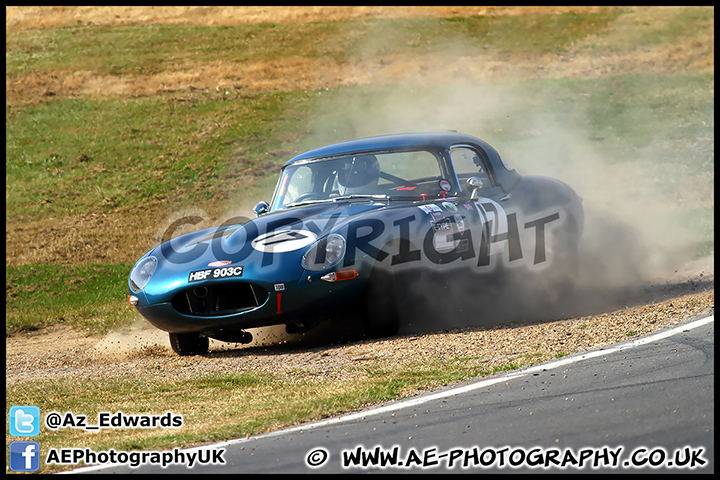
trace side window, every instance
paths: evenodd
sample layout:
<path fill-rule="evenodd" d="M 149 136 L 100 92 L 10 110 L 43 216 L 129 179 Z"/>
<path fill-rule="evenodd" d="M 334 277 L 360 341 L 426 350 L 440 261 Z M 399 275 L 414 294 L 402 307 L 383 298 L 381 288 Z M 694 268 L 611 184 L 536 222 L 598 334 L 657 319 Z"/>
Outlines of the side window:
<path fill-rule="evenodd" d="M 475 176 L 481 179 L 486 186 L 491 186 L 490 177 L 479 154 L 473 149 L 466 147 L 457 147 L 450 150 L 451 159 L 456 173 L 462 184 L 470 176 Z"/>
<path fill-rule="evenodd" d="M 424 150 L 419 151 L 395 152 L 389 154 L 377 155 L 381 171 L 404 179 L 411 180 L 425 178 L 440 178 L 441 173 L 437 157 L 433 154 Z M 381 183 L 388 183 L 388 179 L 381 179 Z"/>

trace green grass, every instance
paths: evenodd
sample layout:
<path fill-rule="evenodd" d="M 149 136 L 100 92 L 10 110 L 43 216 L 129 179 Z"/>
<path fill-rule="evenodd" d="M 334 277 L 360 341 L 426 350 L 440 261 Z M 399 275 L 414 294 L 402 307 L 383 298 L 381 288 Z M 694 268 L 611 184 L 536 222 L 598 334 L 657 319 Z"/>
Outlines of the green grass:
<path fill-rule="evenodd" d="M 133 318 L 134 313 L 125 300 L 127 293 L 127 278 L 131 265 L 91 265 L 63 266 L 47 265 L 38 265 L 10 266 L 6 267 L 6 335 L 12 335 L 24 331 L 36 330 L 50 325 L 59 324 L 70 326 L 95 334 L 104 334 L 116 327 L 130 322 Z"/>
<path fill-rule="evenodd" d="M 707 207 L 703 207 L 693 208 L 686 211 L 682 219 L 681 226 L 688 231 L 693 232 L 698 232 L 699 241 L 693 244 L 687 253 L 688 257 L 694 259 L 703 258 L 714 254 L 714 205 Z"/>
<path fill-rule="evenodd" d="M 679 75 L 669 76 L 654 74 L 636 74 L 611 77 L 604 81 L 586 82 L 585 91 L 592 92 L 592 100 L 586 104 L 587 129 L 597 136 L 612 139 L 622 148 L 616 156 L 610 156 L 610 160 L 626 162 L 632 149 L 643 149 L 657 161 L 666 164 L 676 163 L 678 158 L 697 173 L 713 165 L 713 124 L 714 98 L 709 87 L 714 79 L 708 75 Z"/>
<path fill-rule="evenodd" d="M 219 192 L 239 186 L 228 183 L 238 171 L 265 163 L 267 158 L 278 167 L 287 158 L 275 158 L 271 154 L 302 132 L 302 124 L 295 120 L 307 106 L 307 95 L 303 93 L 271 94 L 248 97 L 234 96 L 229 99 L 214 92 L 198 93 L 191 106 L 183 105 L 169 94 L 129 102 L 125 99 L 61 99 L 24 110 L 15 110 L 9 114 L 6 135 L 6 169 L 8 217 L 27 216 L 65 215 L 121 207 L 139 207 L 149 200 L 171 196 L 185 199 L 190 203 L 206 202 Z M 281 133 L 286 140 L 268 141 Z M 255 120 L 249 123 L 242 120 L 252 116 Z"/>
<path fill-rule="evenodd" d="M 247 61 L 298 56 L 309 57 L 329 57 L 339 61 L 382 55 L 424 53 L 445 49 L 449 45 L 462 45 L 471 49 L 496 47 L 509 54 L 528 55 L 563 49 L 579 39 L 602 31 L 620 12 L 604 14 L 566 14 L 537 16 L 457 18 L 449 19 L 384 19 L 296 24 L 260 24 L 216 27 L 169 25 L 111 27 L 107 26 L 81 26 L 26 31 L 6 36 L 6 76 L 32 71 L 81 71 L 88 70 L 111 75 L 154 73 L 196 62 Z"/>

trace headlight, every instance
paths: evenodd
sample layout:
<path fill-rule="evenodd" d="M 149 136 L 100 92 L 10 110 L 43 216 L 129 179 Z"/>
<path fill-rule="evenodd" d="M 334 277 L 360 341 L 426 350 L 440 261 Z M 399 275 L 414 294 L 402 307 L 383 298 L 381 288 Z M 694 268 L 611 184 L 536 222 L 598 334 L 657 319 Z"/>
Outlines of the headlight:
<path fill-rule="evenodd" d="M 157 258 L 152 256 L 140 260 L 134 267 L 130 273 L 129 282 L 130 289 L 135 293 L 139 293 L 147 284 L 155 270 L 157 265 Z"/>
<path fill-rule="evenodd" d="M 319 271 L 329 269 L 339 262 L 343 257 L 345 253 L 346 245 L 345 239 L 339 234 L 331 234 L 319 239 L 310 246 L 303 256 L 301 264 L 306 270 L 315 271 Z"/>

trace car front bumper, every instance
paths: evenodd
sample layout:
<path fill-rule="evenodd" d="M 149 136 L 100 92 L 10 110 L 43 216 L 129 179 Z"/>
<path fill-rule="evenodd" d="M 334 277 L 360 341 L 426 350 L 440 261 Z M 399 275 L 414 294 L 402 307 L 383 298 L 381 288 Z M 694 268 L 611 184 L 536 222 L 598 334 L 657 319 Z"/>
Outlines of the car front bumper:
<path fill-rule="evenodd" d="M 176 304 L 171 300 L 150 304 L 141 301 L 136 307 L 139 313 L 154 326 L 162 330 L 173 333 L 193 332 L 208 333 L 220 330 L 233 331 L 259 327 L 309 321 L 313 323 L 327 318 L 355 304 L 364 290 L 366 279 L 359 277 L 344 281 L 330 282 L 320 280 L 321 275 L 316 274 L 305 276 L 297 285 L 279 284 L 262 284 L 262 287 L 268 294 L 260 304 L 233 313 L 216 315 L 210 312 L 202 314 L 193 314 L 184 309 L 178 309 Z"/>

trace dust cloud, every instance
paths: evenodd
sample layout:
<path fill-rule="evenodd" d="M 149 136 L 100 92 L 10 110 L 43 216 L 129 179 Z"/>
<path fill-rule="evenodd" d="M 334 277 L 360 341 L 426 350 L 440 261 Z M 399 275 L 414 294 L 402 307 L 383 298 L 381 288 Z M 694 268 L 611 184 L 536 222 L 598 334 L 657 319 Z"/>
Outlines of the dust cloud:
<path fill-rule="evenodd" d="M 703 240 L 699 233 L 690 231 L 682 221 L 682 212 L 676 199 L 695 187 L 686 181 L 672 183 L 657 181 L 664 174 L 658 171 L 673 162 L 655 163 L 651 150 L 637 149 L 634 158 L 617 159 L 606 146 L 613 141 L 595 135 L 582 125 L 588 125 L 583 101 L 563 106 L 561 116 L 557 98 L 545 98 L 520 78 L 509 77 L 499 83 L 495 71 L 483 75 L 481 58 L 477 57 L 466 71 L 450 70 L 441 86 L 429 80 L 431 74 L 409 67 L 406 75 L 373 89 L 342 90 L 319 103 L 314 129 L 316 145 L 379 134 L 454 130 L 481 138 L 497 148 L 501 156 L 522 175 L 539 175 L 557 178 L 572 186 L 582 198 L 585 211 L 585 225 L 580 252 L 579 276 L 574 294 L 550 303 L 529 295 L 518 283 L 501 284 L 480 281 L 476 278 L 427 278 L 415 283 L 411 290 L 422 299 L 400 306 L 405 313 L 403 332 L 466 326 L 483 326 L 522 321 L 548 320 L 593 314 L 618 308 L 658 295 L 672 286 L 686 282 L 689 275 L 713 275 L 713 257 L 692 260 L 692 248 Z M 630 115 L 642 124 L 652 112 L 639 109 Z M 712 124 L 713 108 L 707 108 L 707 123 Z M 677 150 L 676 165 L 683 164 L 682 151 Z M 593 92 L 577 92 L 578 97 L 588 97 Z M 459 45 L 453 53 L 463 50 Z"/>

